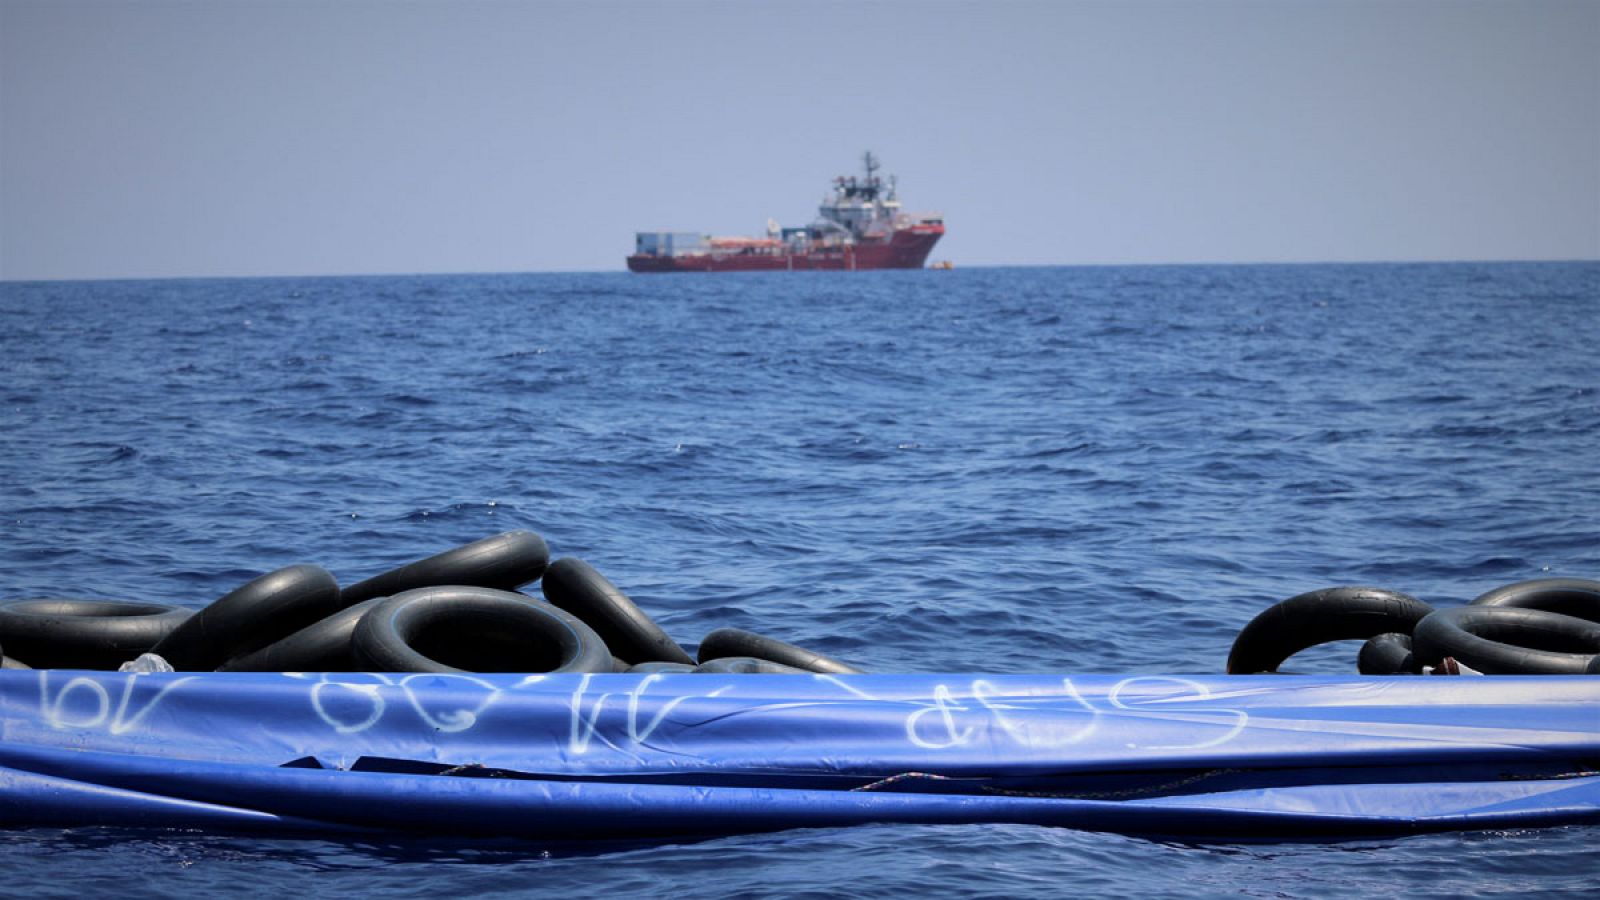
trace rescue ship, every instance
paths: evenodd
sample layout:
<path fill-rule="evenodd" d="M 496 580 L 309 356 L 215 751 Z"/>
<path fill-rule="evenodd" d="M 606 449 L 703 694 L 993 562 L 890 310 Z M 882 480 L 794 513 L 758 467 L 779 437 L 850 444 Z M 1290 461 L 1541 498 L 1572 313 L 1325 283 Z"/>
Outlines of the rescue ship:
<path fill-rule="evenodd" d="M 886 180 L 878 176 L 879 162 L 870 151 L 864 154 L 864 177 L 840 176 L 834 180 L 832 194 L 820 205 L 818 218 L 808 226 L 785 228 L 770 220 L 766 237 L 715 237 L 692 232 L 637 232 L 635 252 L 626 258 L 629 270 L 636 272 L 704 272 L 770 270 L 851 270 L 920 268 L 945 230 L 942 215 L 935 213 L 909 214 L 901 210 L 893 175 Z"/>

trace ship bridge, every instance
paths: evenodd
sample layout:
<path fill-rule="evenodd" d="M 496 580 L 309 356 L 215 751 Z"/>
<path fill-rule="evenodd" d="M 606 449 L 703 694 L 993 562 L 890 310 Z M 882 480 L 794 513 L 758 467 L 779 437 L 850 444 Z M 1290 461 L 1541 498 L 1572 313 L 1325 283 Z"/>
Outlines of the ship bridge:
<path fill-rule="evenodd" d="M 900 204 L 896 197 L 894 176 L 888 177 L 887 184 L 876 174 L 881 165 L 870 150 L 863 155 L 864 177 L 840 176 L 834 180 L 833 193 L 819 208 L 820 218 L 816 225 L 819 231 L 826 232 L 842 228 L 855 238 L 887 236 L 902 215 Z"/>

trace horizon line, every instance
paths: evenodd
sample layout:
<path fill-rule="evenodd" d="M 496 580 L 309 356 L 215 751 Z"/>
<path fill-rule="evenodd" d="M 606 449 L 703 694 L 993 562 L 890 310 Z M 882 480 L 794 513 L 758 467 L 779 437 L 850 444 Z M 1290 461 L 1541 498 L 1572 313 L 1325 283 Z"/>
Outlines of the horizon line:
<path fill-rule="evenodd" d="M 584 275 L 626 275 L 645 278 L 678 275 L 777 275 L 781 276 L 830 274 L 833 270 L 810 270 L 803 272 L 714 272 L 632 273 L 625 268 L 611 269 L 460 270 L 368 272 L 342 272 L 246 274 L 112 275 L 106 276 L 13 278 L 0 276 L 0 285 L 113 282 L 236 280 L 277 280 L 333 278 L 401 278 Z M 955 266 L 942 272 L 978 269 L 1250 267 L 1295 266 L 1501 265 L 1580 264 L 1600 263 L 1598 255 L 1590 258 L 1353 259 L 1142 262 L 1002 263 L 979 263 Z M 853 271 L 851 275 L 890 272 L 937 271 L 932 266 L 915 269 L 877 269 Z"/>

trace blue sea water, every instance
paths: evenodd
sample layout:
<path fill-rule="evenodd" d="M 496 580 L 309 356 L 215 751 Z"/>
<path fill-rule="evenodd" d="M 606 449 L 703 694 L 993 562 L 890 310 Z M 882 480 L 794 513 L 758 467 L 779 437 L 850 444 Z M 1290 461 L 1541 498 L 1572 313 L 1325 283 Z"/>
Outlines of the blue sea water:
<path fill-rule="evenodd" d="M 168 601 L 199 607 L 258 574 L 298 561 L 322 564 L 346 583 L 488 534 L 524 527 L 602 570 L 685 644 L 722 625 L 756 629 L 880 671 L 1220 673 L 1234 635 L 1258 611 L 1295 593 L 1336 584 L 1378 584 L 1446 605 L 1514 580 L 1600 573 L 1600 263 L 980 269 L 912 272 L 635 276 L 623 273 L 0 284 L 0 597 L 63 595 Z M 1183 844 L 1043 828 L 874 826 L 651 845 L 536 845 L 449 841 L 339 842 L 91 829 L 0 832 L 0 883 L 9 896 L 377 895 L 845 896 L 1326 895 L 1496 896 L 1600 891 L 1594 827 L 1467 833 L 1336 843 Z M 1354 672 L 1355 646 L 1339 643 L 1295 657 L 1297 672 Z"/>

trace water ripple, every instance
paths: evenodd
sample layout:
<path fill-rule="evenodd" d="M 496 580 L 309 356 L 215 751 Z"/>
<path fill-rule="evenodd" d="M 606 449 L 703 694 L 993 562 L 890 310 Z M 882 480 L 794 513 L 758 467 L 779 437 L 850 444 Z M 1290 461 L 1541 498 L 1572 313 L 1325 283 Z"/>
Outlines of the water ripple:
<path fill-rule="evenodd" d="M 166 599 L 198 607 L 260 573 L 295 562 L 322 563 L 346 583 L 498 531 L 526 527 L 605 572 L 688 647 L 716 626 L 746 627 L 885 671 L 1219 672 L 1236 630 L 1270 602 L 1329 584 L 1381 583 L 1433 602 L 1462 602 L 1500 583 L 1549 575 L 1600 577 L 1600 357 L 1600 264 L 1158 267 L 646 278 L 616 274 L 0 284 L 0 536 L 0 594 Z M 130 878 L 183 893 L 437 896 L 441 893 L 715 894 L 721 896 L 904 896 L 934 885 L 954 895 L 1432 894 L 1581 893 L 1594 885 L 1593 829 L 1417 837 L 1385 843 L 1195 847 L 1042 829 L 887 827 L 812 831 L 647 847 L 261 841 L 95 831 L 11 833 L 0 851 L 0 881 L 18 895 L 126 892 Z M 1336 646 L 1295 661 L 1304 671 L 1352 671 L 1352 648 Z"/>

